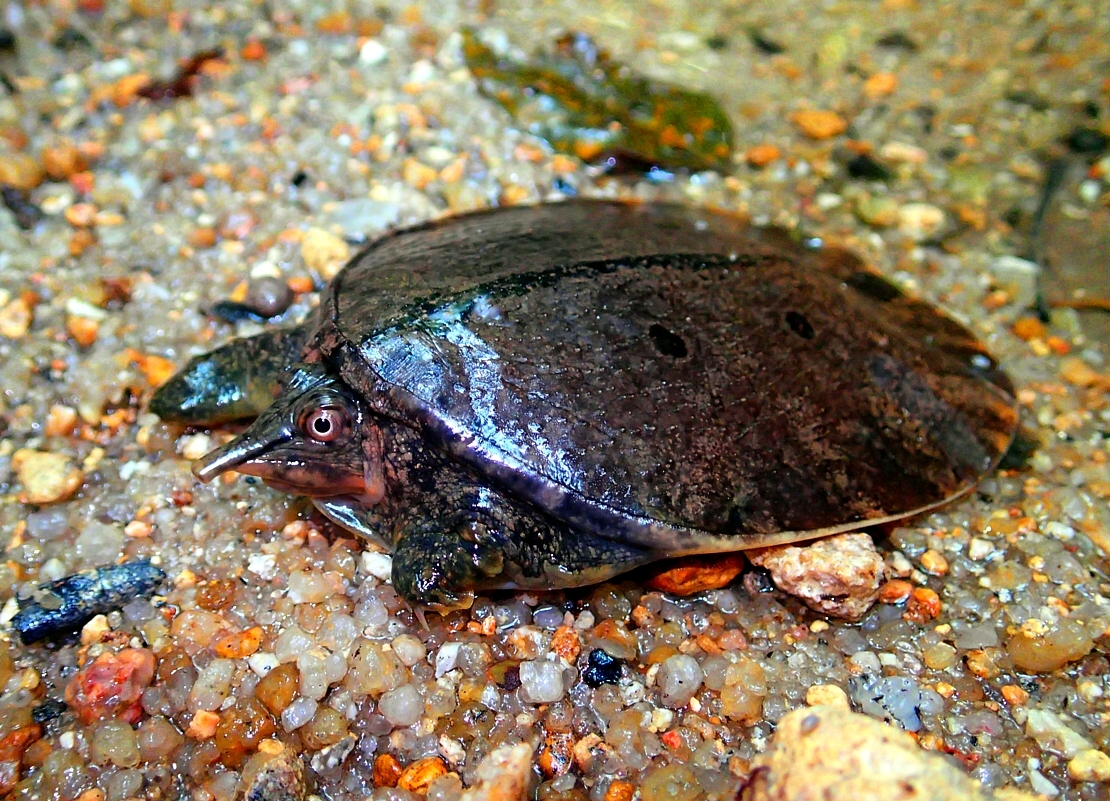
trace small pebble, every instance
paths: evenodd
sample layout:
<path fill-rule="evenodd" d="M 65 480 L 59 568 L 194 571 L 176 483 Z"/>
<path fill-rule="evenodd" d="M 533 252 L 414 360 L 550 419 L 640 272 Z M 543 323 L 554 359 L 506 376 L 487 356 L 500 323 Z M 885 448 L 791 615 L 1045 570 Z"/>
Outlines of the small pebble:
<path fill-rule="evenodd" d="M 21 338 L 27 334 L 33 319 L 33 313 L 30 305 L 22 298 L 17 298 L 4 304 L 0 311 L 0 335 L 13 340 Z"/>
<path fill-rule="evenodd" d="M 807 689 L 805 700 L 808 706 L 830 706 L 840 708 L 847 711 L 850 707 L 847 695 L 841 687 L 834 685 L 814 685 Z"/>
<path fill-rule="evenodd" d="M 898 227 L 900 231 L 914 241 L 921 241 L 935 237 L 939 233 L 945 222 L 945 213 L 938 207 L 930 204 L 920 203 L 909 203 L 898 209 Z"/>
<path fill-rule="evenodd" d="M 693 801 L 701 795 L 698 779 L 689 767 L 678 762 L 652 769 L 641 784 L 640 791 L 642 801 Z"/>
<path fill-rule="evenodd" d="M 920 558 L 922 569 L 927 573 L 934 576 L 942 576 L 947 574 L 948 570 L 948 560 L 938 551 L 930 549 L 924 552 Z"/>
<path fill-rule="evenodd" d="M 682 706 L 694 696 L 700 687 L 704 678 L 704 674 L 698 662 L 691 655 L 677 654 L 663 661 L 658 676 L 658 682 L 663 694 L 662 699 L 663 703 L 671 707 Z"/>
<path fill-rule="evenodd" d="M 317 272 L 326 280 L 331 280 L 350 257 L 350 249 L 346 242 L 333 234 L 323 229 L 314 227 L 305 232 L 301 242 L 301 253 L 306 265 L 311 269 Z"/>
<path fill-rule="evenodd" d="M 90 757 L 95 764 L 105 765 L 109 764 L 126 768 L 135 767 L 140 761 L 139 741 L 134 730 L 128 724 L 118 720 L 107 720 L 98 724 L 93 731 L 90 744 Z"/>
<path fill-rule="evenodd" d="M 70 458 L 62 454 L 25 449 L 21 449 L 12 455 L 12 465 L 23 488 L 19 496 L 20 501 L 25 504 L 44 505 L 67 500 L 82 486 L 85 477 L 83 472 L 75 466 Z"/>
<path fill-rule="evenodd" d="M 1093 749 L 1092 742 L 1068 726 L 1062 715 L 1048 709 L 1030 708 L 1027 712 L 1025 728 L 1026 734 L 1034 738 L 1042 748 L 1070 760 L 1082 752 Z"/>
<path fill-rule="evenodd" d="M 388 554 L 376 551 L 364 551 L 361 558 L 362 569 L 367 573 L 380 581 L 388 583 L 391 581 L 392 567 L 392 557 Z"/>
<path fill-rule="evenodd" d="M 309 698 L 300 697 L 293 700 L 280 714 L 282 727 L 287 731 L 293 731 L 307 724 L 315 716 L 318 706 L 317 701 Z"/>
<path fill-rule="evenodd" d="M 918 164 L 924 164 L 928 158 L 928 153 L 924 148 L 914 145 L 896 141 L 885 143 L 879 150 L 879 154 L 882 159 L 895 163 Z"/>
<path fill-rule="evenodd" d="M 220 721 L 219 715 L 212 711 L 201 709 L 194 714 L 185 732 L 186 736 L 195 740 L 206 740 L 213 737 Z"/>
<path fill-rule="evenodd" d="M 435 660 L 435 675 L 438 679 L 456 668 L 459 651 L 461 644 L 455 641 L 451 641 L 443 644 L 436 653 Z"/>
<path fill-rule="evenodd" d="M 391 643 L 392 648 L 404 666 L 411 667 L 423 661 L 427 652 L 425 645 L 417 638 L 410 634 L 404 634 L 395 638 Z"/>
<path fill-rule="evenodd" d="M 898 83 L 897 76 L 892 73 L 879 72 L 872 75 L 867 78 L 863 85 L 863 90 L 866 96 L 873 100 L 885 97 L 893 93 L 897 89 Z"/>
<path fill-rule="evenodd" d="M 68 179 L 73 175 L 87 169 L 87 164 L 84 158 L 76 146 L 69 142 L 62 142 L 44 149 L 42 155 L 42 164 L 45 172 L 52 180 L 59 181 Z"/>
<path fill-rule="evenodd" d="M 1093 749 L 1086 749 L 1078 753 L 1069 761 L 1067 766 L 1069 775 L 1074 781 L 1089 782 L 1110 782 L 1110 757 L 1101 751 Z"/>
<path fill-rule="evenodd" d="M 260 317 L 271 318 L 281 315 L 287 310 L 293 301 L 294 295 L 287 282 L 279 278 L 271 277 L 261 277 L 250 281 L 243 303 L 249 310 Z"/>
<path fill-rule="evenodd" d="M 24 153 L 7 153 L 0 155 L 0 185 L 4 185 L 21 190 L 29 190 L 34 188 L 42 182 L 44 177 L 44 170 L 34 158 Z"/>
<path fill-rule="evenodd" d="M 376 39 L 370 38 L 359 48 L 359 62 L 369 66 L 374 66 L 383 62 L 389 54 L 386 48 Z"/>
<path fill-rule="evenodd" d="M 530 660 L 519 663 L 519 680 L 522 691 L 522 699 L 529 703 L 552 703 L 561 699 L 565 693 L 563 678 L 563 668 L 561 664 L 545 660 Z"/>
<path fill-rule="evenodd" d="M 847 129 L 847 121 L 837 113 L 827 110 L 818 110 L 810 109 L 798 111 L 791 115 L 790 119 L 804 135 L 812 139 L 819 140 L 831 138 L 839 135 Z"/>
<path fill-rule="evenodd" d="M 431 784 L 438 779 L 447 774 L 447 766 L 443 759 L 437 756 L 433 756 L 418 760 L 406 767 L 398 778 L 396 785 L 402 789 L 422 795 L 426 795 Z"/>
<path fill-rule="evenodd" d="M 241 784 L 243 801 L 304 801 L 308 795 L 304 761 L 290 748 L 275 740 L 266 740 L 259 744 L 258 752 L 251 756 L 242 771 Z"/>
<path fill-rule="evenodd" d="M 596 688 L 604 684 L 616 684 L 620 680 L 622 673 L 622 665 L 621 661 L 611 656 L 604 649 L 598 648 L 591 651 L 587 659 L 588 663 L 582 674 L 583 680 L 591 687 Z"/>
<path fill-rule="evenodd" d="M 414 685 L 406 684 L 382 694 L 378 708 L 380 713 L 394 726 L 409 726 L 419 721 L 424 711 L 424 700 Z"/>
<path fill-rule="evenodd" d="M 776 145 L 765 143 L 750 147 L 745 153 L 745 159 L 750 166 L 758 168 L 763 168 L 781 158 L 781 151 Z"/>
<path fill-rule="evenodd" d="M 976 561 L 980 561 L 985 559 L 996 550 L 990 541 L 979 538 L 972 538 L 969 543 L 968 548 L 968 558 Z"/>
<path fill-rule="evenodd" d="M 208 434 L 197 433 L 183 437 L 179 441 L 179 452 L 186 460 L 193 461 L 199 459 L 206 454 L 213 448 L 211 438 Z"/>
<path fill-rule="evenodd" d="M 325 574 L 314 571 L 301 571 L 297 570 L 290 574 L 288 582 L 288 598 L 296 604 L 307 603 L 320 603 L 335 593 L 335 587 Z"/>
<path fill-rule="evenodd" d="M 952 646 L 942 642 L 927 647 L 923 652 L 923 658 L 927 667 L 934 670 L 945 670 L 954 665 L 957 659 L 957 651 Z"/>
<path fill-rule="evenodd" d="M 855 212 L 858 218 L 863 222 L 874 227 L 885 228 L 893 226 L 898 222 L 899 209 L 896 201 L 889 197 L 866 195 L 858 200 L 855 205 Z"/>

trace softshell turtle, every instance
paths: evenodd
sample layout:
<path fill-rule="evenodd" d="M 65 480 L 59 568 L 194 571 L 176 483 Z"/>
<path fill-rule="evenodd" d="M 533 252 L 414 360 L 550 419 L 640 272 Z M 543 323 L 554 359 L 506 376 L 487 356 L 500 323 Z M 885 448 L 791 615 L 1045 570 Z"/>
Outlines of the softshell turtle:
<path fill-rule="evenodd" d="M 477 589 L 569 587 L 596 582 L 662 557 L 738 550 L 810 538 L 915 515 L 964 494 L 995 466 L 1014 436 L 1017 418 L 1011 384 L 969 330 L 922 301 L 913 300 L 843 250 L 803 248 L 778 231 L 750 227 L 731 215 L 681 205 L 578 201 L 468 214 L 389 234 L 356 255 L 323 292 L 317 312 L 305 325 L 235 342 L 195 361 L 158 392 L 151 407 L 163 417 L 194 422 L 262 413 L 242 435 L 198 461 L 193 472 L 205 482 L 230 469 L 262 478 L 275 488 L 310 496 L 325 516 L 393 551 L 393 584 L 405 598 L 429 608 L 462 607 Z"/>

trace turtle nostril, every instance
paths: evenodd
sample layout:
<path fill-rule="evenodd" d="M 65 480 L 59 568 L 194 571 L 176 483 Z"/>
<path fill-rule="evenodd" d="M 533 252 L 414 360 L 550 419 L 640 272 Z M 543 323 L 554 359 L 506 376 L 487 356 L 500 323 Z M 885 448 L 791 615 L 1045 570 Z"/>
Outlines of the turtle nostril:
<path fill-rule="evenodd" d="M 681 336 L 656 323 L 651 325 L 648 332 L 657 351 L 662 354 L 676 358 L 685 358 L 689 353 L 685 342 Z"/>

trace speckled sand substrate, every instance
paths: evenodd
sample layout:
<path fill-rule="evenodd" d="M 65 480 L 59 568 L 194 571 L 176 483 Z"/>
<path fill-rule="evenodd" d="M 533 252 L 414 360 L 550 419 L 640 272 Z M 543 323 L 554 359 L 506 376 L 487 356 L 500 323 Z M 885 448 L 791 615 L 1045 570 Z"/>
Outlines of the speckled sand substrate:
<path fill-rule="evenodd" d="M 1079 124 L 1106 129 L 1110 17 L 1102 3 L 840 2 L 819 15 L 807 1 L 748 4 L 547 4 L 529 11 L 505 7 L 219 3 L 210 8 L 151 0 L 79 3 L 3 7 L 19 53 L 0 52 L 0 67 L 20 93 L 0 92 L 0 179 L 27 186 L 46 218 L 25 232 L 0 209 L 0 453 L 3 621 L 38 583 L 82 568 L 142 556 L 157 558 L 174 583 L 157 607 L 140 600 L 86 628 L 84 643 L 51 650 L 14 644 L 0 663 L 0 740 L 41 721 L 41 738 L 25 750 L 15 798 L 182 797 L 232 799 L 245 758 L 265 737 L 311 753 L 309 775 L 323 798 L 413 798 L 412 790 L 372 788 L 376 757 L 381 781 L 422 757 L 441 757 L 428 797 L 449 801 L 494 745 L 535 740 L 546 748 L 541 799 L 729 798 L 783 715 L 804 703 L 810 685 L 840 685 L 860 710 L 896 720 L 990 786 L 1008 782 L 1061 799 L 1106 798 L 1095 752 L 1109 747 L 1106 569 L 1108 387 L 1105 344 L 1087 339 L 1077 314 L 1061 310 L 1047 328 L 1021 318 L 1032 294 L 1023 233 L 1010 227 L 1032 212 L 1044 169 L 1041 155 Z M 681 602 L 622 583 L 564 596 L 501 596 L 423 630 L 383 580 L 385 561 L 299 521 L 304 504 L 241 478 L 200 487 L 177 452 L 203 453 L 209 434 L 179 438 L 130 402 L 191 355 L 258 326 L 214 324 L 202 312 L 253 277 L 285 277 L 302 291 L 286 318 L 301 316 L 314 302 L 309 264 L 328 271 L 343 247 L 323 231 L 350 237 L 465 209 L 575 194 L 681 199 L 733 209 L 855 248 L 895 280 L 971 323 L 1014 378 L 1030 429 L 1043 441 L 1026 472 L 991 478 L 976 496 L 877 540 L 892 577 L 919 589 L 917 605 L 879 603 L 858 626 L 825 619 L 779 592 L 751 595 L 759 580 Z M 656 185 L 606 180 L 512 126 L 502 109 L 481 97 L 461 61 L 456 30 L 474 23 L 492 45 L 528 52 L 570 26 L 589 33 L 636 69 L 717 95 L 737 127 L 735 170 Z M 77 666 L 128 647 L 156 654 L 154 683 L 142 695 L 138 733 L 117 716 L 86 726 L 58 704 Z M 1107 159 L 1076 165 L 1052 213 L 1070 225 L 1107 225 Z M 154 103 L 135 97 L 143 76 L 168 77 L 179 60 L 217 46 L 227 57 L 206 67 L 194 98 Z M 619 683 L 590 688 L 578 675 L 598 646 L 625 660 Z M 894 171 L 886 183 L 849 178 L 844 163 L 868 151 Z M 786 47 L 779 56 L 759 52 L 747 38 L 751 27 Z M 17 481 L 12 460 L 17 465 L 37 464 L 39 480 Z M 263 686 L 258 677 L 281 661 L 289 666 Z M 819 140 L 813 121 L 846 131 Z M 125 282 L 131 300 L 106 302 Z"/>

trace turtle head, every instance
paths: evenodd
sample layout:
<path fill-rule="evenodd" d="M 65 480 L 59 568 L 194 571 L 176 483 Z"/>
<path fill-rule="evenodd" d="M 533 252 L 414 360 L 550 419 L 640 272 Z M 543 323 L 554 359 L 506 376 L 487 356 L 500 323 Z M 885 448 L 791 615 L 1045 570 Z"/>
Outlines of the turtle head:
<path fill-rule="evenodd" d="M 379 449 L 362 447 L 373 424 L 357 396 L 321 364 L 302 364 L 294 365 L 291 379 L 277 399 L 237 438 L 204 456 L 193 465 L 193 472 L 200 480 L 207 482 L 229 470 L 260 477 L 270 486 L 287 492 L 315 497 L 355 496 L 365 503 L 378 503 L 384 492 L 381 478 L 381 462 Z"/>

